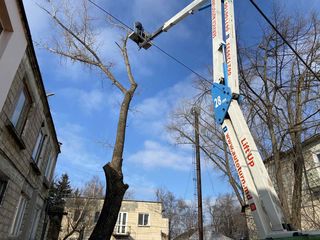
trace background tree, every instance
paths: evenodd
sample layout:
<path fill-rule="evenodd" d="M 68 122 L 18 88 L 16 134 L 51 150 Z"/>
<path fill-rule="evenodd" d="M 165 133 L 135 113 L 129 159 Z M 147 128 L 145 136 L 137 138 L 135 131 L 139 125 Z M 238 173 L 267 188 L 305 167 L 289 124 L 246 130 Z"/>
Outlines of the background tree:
<path fill-rule="evenodd" d="M 246 204 L 242 188 L 230 154 L 229 154 L 221 127 L 215 123 L 212 104 L 212 98 L 210 94 L 211 83 L 201 79 L 197 79 L 194 86 L 200 91 L 199 95 L 189 102 L 184 102 L 172 115 L 172 121 L 167 127 L 178 144 L 188 144 L 195 145 L 193 125 L 194 117 L 190 112 L 191 109 L 195 104 L 201 108 L 199 117 L 200 133 L 199 131 L 200 139 L 200 145 L 201 153 L 205 160 L 213 163 L 214 169 L 220 172 L 227 180 L 230 184 L 241 206 L 245 206 Z"/>
<path fill-rule="evenodd" d="M 89 237 L 94 227 L 97 220 L 97 215 L 100 211 L 98 204 L 97 206 L 96 198 L 100 199 L 103 198 L 103 192 L 104 188 L 98 176 L 94 176 L 92 179 L 85 183 L 82 189 L 78 189 L 72 194 L 65 198 L 65 204 L 64 209 L 67 213 L 62 220 L 64 228 L 60 230 L 62 230 L 60 234 L 60 239 L 64 240 L 77 237 L 82 240 L 85 237 Z"/>
<path fill-rule="evenodd" d="M 303 155 L 302 142 L 315 134 L 319 133 L 320 109 L 319 93 L 320 87 L 319 82 L 306 68 L 273 30 L 268 26 L 264 26 L 262 30 L 260 41 L 254 45 L 239 48 L 239 73 L 241 94 L 245 96 L 244 102 L 241 106 L 247 119 L 251 131 L 264 160 L 271 156 L 274 163 L 276 188 L 287 220 L 297 228 L 301 228 L 301 211 L 303 178 L 307 178 L 307 174 L 303 175 L 305 167 L 305 160 Z M 168 128 L 176 138 L 178 144 L 194 144 L 192 128 L 193 119 L 190 110 L 193 105 L 201 106 L 200 125 L 200 146 L 203 156 L 214 163 L 214 167 L 227 178 L 241 206 L 246 206 L 244 195 L 235 170 L 220 127 L 215 124 L 213 117 L 212 99 L 210 94 L 211 84 L 200 78 L 194 86 L 199 91 L 199 95 L 194 97 L 190 102 L 181 107 L 174 112 L 172 122 Z M 309 66 L 319 72 L 319 19 L 317 15 L 311 14 L 307 18 L 297 14 L 293 17 L 286 16 L 275 6 L 272 21 L 296 50 L 305 60 Z M 281 154 L 290 149 L 294 153 L 292 158 L 293 182 L 292 192 L 290 186 L 284 185 L 284 173 L 281 162 Z"/>
<path fill-rule="evenodd" d="M 197 226 L 197 211 L 194 204 L 188 203 L 184 200 L 176 197 L 173 193 L 163 188 L 158 188 L 155 193 L 156 201 L 162 202 L 163 206 L 163 216 L 169 219 L 169 239 L 173 239 L 177 236 L 188 230 L 193 229 Z"/>
<path fill-rule="evenodd" d="M 304 154 L 302 146 L 303 141 L 318 133 L 320 120 L 319 109 L 320 100 L 319 95 L 319 81 L 314 77 L 281 39 L 274 30 L 266 26 L 262 31 L 261 41 L 254 46 L 242 49 L 240 56 L 240 74 L 242 82 L 241 88 L 245 95 L 246 107 L 246 112 L 261 151 L 265 157 L 271 156 L 275 167 L 276 188 L 288 222 L 292 223 L 297 228 L 301 228 L 302 187 L 305 164 Z M 286 16 L 279 8 L 275 7 L 273 14 L 273 21 L 278 29 L 312 69 L 317 69 L 320 57 L 319 32 L 319 17 L 313 13 L 306 17 L 297 14 L 293 17 Z M 284 173 L 281 161 L 281 153 L 290 149 L 293 154 L 291 159 L 293 168 L 293 185 L 292 192 L 284 183 Z"/>
<path fill-rule="evenodd" d="M 248 235 L 246 219 L 245 214 L 240 211 L 241 208 L 233 194 L 225 194 L 221 195 L 213 202 L 208 198 L 206 202 L 206 206 L 209 210 L 209 212 L 211 219 L 210 224 L 214 231 L 234 239 L 247 239 Z"/>
<path fill-rule="evenodd" d="M 127 46 L 128 34 L 125 32 L 121 43 L 116 44 L 120 51 L 124 61 L 124 68 L 127 73 L 127 79 L 120 79 L 115 76 L 112 70 L 113 64 L 104 59 L 105 54 L 101 52 L 101 43 L 97 39 L 99 33 L 95 26 L 97 26 L 95 20 L 90 14 L 88 0 L 83 0 L 77 4 L 70 0 L 48 1 L 49 6 L 40 6 L 48 15 L 56 26 L 57 34 L 52 36 L 53 40 L 41 45 L 49 51 L 73 62 L 80 63 L 87 68 L 96 69 L 106 79 L 119 90 L 123 97 L 120 108 L 115 142 L 113 150 L 113 154 L 110 162 L 103 166 L 106 178 L 106 191 L 104 204 L 98 221 L 90 239 L 108 239 L 111 237 L 118 215 L 123 197 L 129 186 L 123 182 L 122 164 L 123 162 L 123 154 L 128 113 L 129 107 L 137 86 L 137 84 L 133 76 L 127 51 Z M 110 25 L 110 20 L 106 22 Z M 96 74 L 96 78 L 101 77 Z"/>
<path fill-rule="evenodd" d="M 47 205 L 47 209 L 49 217 L 49 225 L 47 237 L 48 240 L 54 240 L 58 239 L 60 229 L 61 225 L 61 221 L 63 216 L 65 203 L 65 197 L 67 197 L 71 195 L 72 191 L 68 175 L 65 173 L 61 175 L 60 179 L 56 180 L 53 181 L 51 186 L 49 190 L 49 195 Z"/>

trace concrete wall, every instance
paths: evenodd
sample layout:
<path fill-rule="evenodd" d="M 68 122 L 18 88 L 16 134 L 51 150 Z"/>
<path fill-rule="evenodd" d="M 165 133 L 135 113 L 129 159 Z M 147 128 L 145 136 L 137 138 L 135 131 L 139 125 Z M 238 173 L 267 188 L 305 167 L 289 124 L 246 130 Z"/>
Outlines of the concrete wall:
<path fill-rule="evenodd" d="M 4 103 L 17 70 L 26 49 L 27 43 L 17 4 L 16 0 L 0 0 L 0 20 L 5 30 L 0 34 L 0 71 L 1 75 L 0 82 L 0 112 L 2 109 Z"/>

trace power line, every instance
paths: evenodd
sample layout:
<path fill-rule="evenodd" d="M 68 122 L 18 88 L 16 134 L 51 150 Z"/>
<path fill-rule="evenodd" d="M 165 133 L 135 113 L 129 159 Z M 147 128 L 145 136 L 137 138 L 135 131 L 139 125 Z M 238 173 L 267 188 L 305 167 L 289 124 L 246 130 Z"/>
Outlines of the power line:
<path fill-rule="evenodd" d="M 258 11 L 268 23 L 276 32 L 287 45 L 292 51 L 300 60 L 306 67 L 315 77 L 319 82 L 320 80 L 320 79 L 317 75 L 304 60 L 298 53 L 285 38 L 280 32 L 269 19 L 263 12 L 259 7 L 254 1 L 255 0 L 249 0 L 252 4 Z"/>
<path fill-rule="evenodd" d="M 164 54 L 179 64 L 193 73 L 200 78 L 206 81 L 211 83 L 211 82 L 200 74 L 198 73 L 178 59 L 161 48 L 152 42 L 150 42 L 152 45 Z M 97 4 L 91 0 L 88 1 L 91 3 L 103 12 L 115 20 L 128 29 L 132 31 L 134 31 L 134 29 L 129 26 L 121 20 Z M 147 39 L 143 39 L 146 40 L 147 42 Z"/>
<path fill-rule="evenodd" d="M 163 50 L 158 46 L 153 43 L 151 44 L 158 49 L 160 51 L 178 63 L 196 75 L 200 78 L 210 83 L 211 83 L 210 81 L 201 75 L 196 72 L 185 64 L 173 56 L 169 54 L 165 51 Z"/>

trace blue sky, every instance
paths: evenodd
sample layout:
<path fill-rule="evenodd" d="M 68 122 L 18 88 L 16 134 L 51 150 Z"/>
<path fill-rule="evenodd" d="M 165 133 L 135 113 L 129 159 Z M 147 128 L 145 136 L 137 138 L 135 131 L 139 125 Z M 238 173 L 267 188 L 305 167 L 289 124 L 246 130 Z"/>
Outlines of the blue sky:
<path fill-rule="evenodd" d="M 154 48 L 139 51 L 134 43 L 130 42 L 128 46 L 134 76 L 139 85 L 133 101 L 128 123 L 127 134 L 124 157 L 124 181 L 129 184 L 135 198 L 142 200 L 153 200 L 155 188 L 164 187 L 181 197 L 192 200 L 194 192 L 192 159 L 193 153 L 190 146 L 175 146 L 171 135 L 164 129 L 170 114 L 183 99 L 192 98 L 196 91 L 191 87 L 195 75 Z M 47 52 L 42 49 L 36 48 L 38 60 L 47 92 L 56 93 L 49 100 L 59 140 L 63 144 L 56 168 L 56 177 L 67 171 L 74 186 L 80 186 L 94 175 L 99 175 L 104 183 L 102 166 L 111 159 L 112 153 L 110 146 L 114 143 L 115 131 L 121 97 L 117 89 L 111 86 L 108 80 L 104 80 L 101 75 L 78 64 L 73 64 Z M 206 68 L 212 64 L 211 44 L 210 8 L 189 17 L 166 33 L 159 36 L 154 42 L 159 46 L 199 73 L 209 78 Z M 146 31 L 152 32 L 191 1 L 167 0 L 95 0 L 104 8 L 129 25 L 138 20 L 142 22 Z M 249 45 L 259 40 L 259 27 L 266 24 L 247 0 L 235 0 L 236 21 L 241 37 L 241 43 Z M 96 21 L 101 33 L 99 40 L 103 45 L 103 56 L 115 64 L 113 71 L 118 79 L 125 78 L 124 64 L 115 43 L 121 36 L 120 32 L 101 21 Z M 35 5 L 34 1 L 24 0 L 26 12 L 34 41 L 46 40 L 50 35 L 53 28 L 47 16 Z M 211 163 L 202 161 L 203 195 L 214 197 L 221 193 L 231 191 L 226 180 L 215 171 Z M 290 14 L 303 13 L 319 7 L 317 0 L 306 1 L 302 0 L 278 1 Z M 256 1 L 266 13 L 270 13 L 273 1 Z M 92 5 L 94 16 L 103 18 L 103 14 Z M 80 2 L 73 0 L 73 5 Z"/>

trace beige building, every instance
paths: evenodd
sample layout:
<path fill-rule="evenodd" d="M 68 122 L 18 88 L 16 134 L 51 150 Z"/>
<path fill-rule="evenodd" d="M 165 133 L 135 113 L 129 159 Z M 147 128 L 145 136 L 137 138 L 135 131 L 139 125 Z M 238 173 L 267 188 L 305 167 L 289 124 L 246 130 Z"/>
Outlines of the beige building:
<path fill-rule="evenodd" d="M 43 239 L 45 232 L 46 210 L 46 202 L 49 187 L 55 167 L 57 156 L 60 150 L 43 83 L 34 50 L 23 6 L 22 0 L 0 0 L 0 239 L 7 239 L 36 240 Z"/>
<path fill-rule="evenodd" d="M 158 202 L 129 200 L 123 200 L 121 208 L 118 217 L 117 223 L 115 227 L 112 239 L 114 240 L 118 239 L 129 240 L 168 240 L 169 227 L 169 223 L 168 219 L 163 217 L 162 203 Z M 103 203 L 103 199 L 71 198 L 67 198 L 65 208 L 66 215 L 62 218 L 61 231 L 58 239 L 63 239 L 66 235 L 70 234 L 70 239 L 79 239 L 84 240 L 88 239 L 99 216 Z M 77 226 L 75 228 L 71 226 Z"/>

